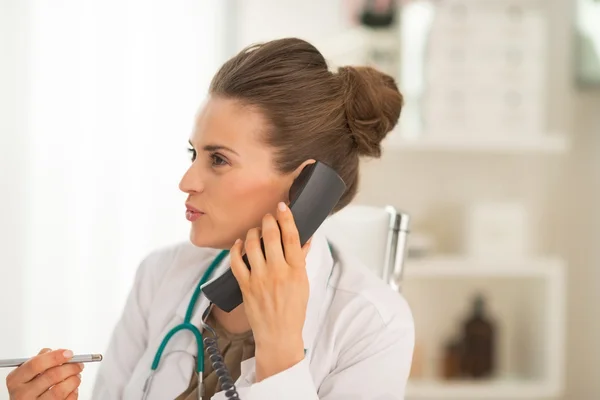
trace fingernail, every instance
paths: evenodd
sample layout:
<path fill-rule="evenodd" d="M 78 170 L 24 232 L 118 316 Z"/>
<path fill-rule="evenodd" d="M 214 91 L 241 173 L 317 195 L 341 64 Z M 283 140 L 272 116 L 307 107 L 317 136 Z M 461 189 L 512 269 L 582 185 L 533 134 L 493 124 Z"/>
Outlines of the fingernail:
<path fill-rule="evenodd" d="M 74 393 L 78 393 L 78 388 L 74 388 L 76 389 L 72 392 Z"/>
<path fill-rule="evenodd" d="M 237 238 L 234 244 L 235 245 L 239 244 L 241 241 L 242 240 L 238 238 L 238 240 Z"/>
<path fill-rule="evenodd" d="M 287 206 L 284 202 L 280 202 L 278 205 L 279 210 L 283 212 L 287 210 Z"/>
<path fill-rule="evenodd" d="M 77 376 L 80 380 L 81 378 L 81 374 L 78 374 Z"/>
<path fill-rule="evenodd" d="M 80 363 L 81 370 L 83 370 L 85 367 L 84 363 Z"/>
<path fill-rule="evenodd" d="M 66 358 L 71 358 L 73 356 L 73 352 L 71 350 L 67 350 L 63 352 L 63 356 Z"/>

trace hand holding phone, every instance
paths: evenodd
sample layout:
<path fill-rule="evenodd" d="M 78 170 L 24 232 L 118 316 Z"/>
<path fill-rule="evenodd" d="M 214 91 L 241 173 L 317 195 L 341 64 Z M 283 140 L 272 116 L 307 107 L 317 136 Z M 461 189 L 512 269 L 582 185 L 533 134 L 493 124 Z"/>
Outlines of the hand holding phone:
<path fill-rule="evenodd" d="M 289 193 L 290 203 L 289 207 L 297 228 L 300 245 L 303 246 L 330 214 L 346 190 L 346 185 L 338 174 L 331 168 L 325 164 L 318 161 L 312 164 L 307 165 L 293 183 Z M 239 285 L 230 268 L 221 275 L 209 281 L 202 286 L 202 290 L 209 301 L 228 313 L 241 304 L 243 300 Z M 245 253 L 242 258 L 247 268 L 251 270 L 251 265 L 248 257 Z"/>
<path fill-rule="evenodd" d="M 71 351 L 63 349 L 58 350 L 42 349 L 37 355 L 29 359 L 10 373 L 6 380 L 10 400 L 55 399 L 74 400 L 78 398 L 78 388 L 81 382 L 80 373 L 83 369 L 83 363 L 68 363 L 74 355 Z"/>
<path fill-rule="evenodd" d="M 236 241 L 230 252 L 231 269 L 240 287 L 244 300 L 245 312 L 254 335 L 257 372 L 257 381 L 287 369 L 302 360 L 304 353 L 302 334 L 309 295 L 309 284 L 306 269 L 306 258 L 310 245 L 310 241 L 301 247 L 300 236 L 290 209 L 284 203 L 280 203 L 277 212 L 277 219 L 271 215 L 264 216 L 261 229 L 255 228 L 250 230 L 245 239 Z M 251 271 L 243 259 L 244 251 L 251 266 Z"/>

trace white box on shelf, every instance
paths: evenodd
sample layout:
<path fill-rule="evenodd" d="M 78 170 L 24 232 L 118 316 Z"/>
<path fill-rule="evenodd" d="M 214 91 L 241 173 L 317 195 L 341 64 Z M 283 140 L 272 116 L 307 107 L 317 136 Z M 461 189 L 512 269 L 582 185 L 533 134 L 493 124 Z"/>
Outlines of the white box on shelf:
<path fill-rule="evenodd" d="M 474 257 L 502 259 L 518 257 L 525 257 L 530 253 L 531 245 L 531 237 L 529 216 L 524 205 L 516 202 L 508 202 L 500 203 L 489 202 L 472 204 L 467 211 L 466 231 L 466 248 L 469 255 Z"/>

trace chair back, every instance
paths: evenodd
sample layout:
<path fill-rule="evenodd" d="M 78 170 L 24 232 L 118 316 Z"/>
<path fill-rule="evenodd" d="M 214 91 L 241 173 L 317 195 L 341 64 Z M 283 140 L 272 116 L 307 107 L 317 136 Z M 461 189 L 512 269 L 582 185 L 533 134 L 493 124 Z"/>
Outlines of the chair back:
<path fill-rule="evenodd" d="M 399 292 L 402 279 L 408 230 L 410 218 L 407 214 L 398 211 L 392 206 L 379 207 L 364 205 L 350 205 L 328 218 L 322 225 L 325 235 L 343 251 L 351 253 L 359 259 L 365 266 Z"/>

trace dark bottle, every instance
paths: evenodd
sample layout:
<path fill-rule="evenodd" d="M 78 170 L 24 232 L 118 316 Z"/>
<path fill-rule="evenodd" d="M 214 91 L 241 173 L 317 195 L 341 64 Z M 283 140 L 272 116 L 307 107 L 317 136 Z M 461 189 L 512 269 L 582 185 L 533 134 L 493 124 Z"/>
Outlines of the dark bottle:
<path fill-rule="evenodd" d="M 367 0 L 363 10 L 362 11 L 360 16 L 361 24 L 370 28 L 390 28 L 396 21 L 397 5 L 395 0 L 382 1 L 374 0 Z"/>
<path fill-rule="evenodd" d="M 495 340 L 495 329 L 493 323 L 486 314 L 484 296 L 478 295 L 474 298 L 472 314 L 465 322 L 463 329 L 464 340 L 463 347 L 462 372 L 466 377 L 475 378 L 486 378 L 491 376 L 494 372 Z"/>
<path fill-rule="evenodd" d="M 463 348 L 462 344 L 460 340 L 456 338 L 447 342 L 444 349 L 444 354 L 442 368 L 442 375 L 444 379 L 448 380 L 460 378 L 462 374 L 461 369 L 462 352 Z"/>

